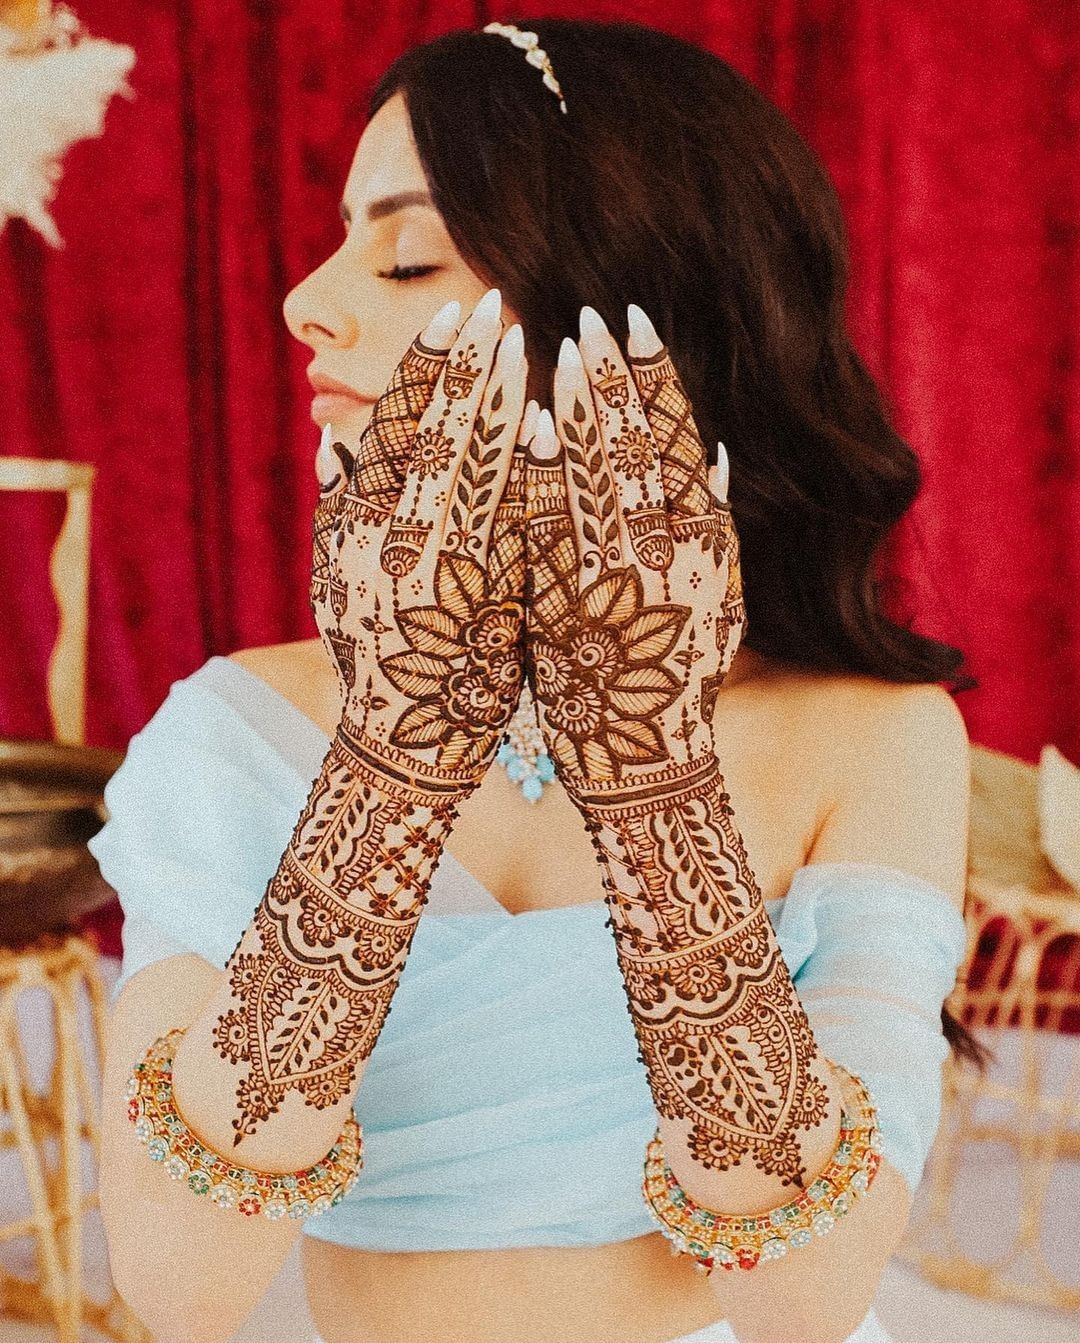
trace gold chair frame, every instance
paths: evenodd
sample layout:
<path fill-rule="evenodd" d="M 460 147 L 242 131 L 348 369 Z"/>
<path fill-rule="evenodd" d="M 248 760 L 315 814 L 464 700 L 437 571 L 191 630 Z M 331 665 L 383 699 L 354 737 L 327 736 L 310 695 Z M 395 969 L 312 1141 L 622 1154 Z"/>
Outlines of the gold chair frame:
<path fill-rule="evenodd" d="M 1042 895 L 1021 886 L 1003 888 L 973 875 L 968 882 L 968 951 L 949 1005 L 953 1013 L 993 1049 L 995 1028 L 1011 1027 L 1019 1047 L 1015 1082 L 989 1066 L 985 1077 L 951 1057 L 944 1064 L 942 1119 L 909 1227 L 898 1255 L 935 1284 L 985 1298 L 1080 1312 L 1080 1285 L 1062 1280 L 1047 1263 L 1043 1242 L 1048 1228 L 1046 1199 L 1059 1163 L 1080 1161 L 1080 1049 L 1075 1050 L 1062 1085 L 1053 1085 L 1047 1068 L 1051 1047 L 1064 1039 L 1065 1013 L 1080 1014 L 1080 900 L 1071 895 Z M 959 1244 L 960 1198 L 958 1186 L 965 1157 L 989 1143 L 1005 1144 L 1015 1159 L 1019 1193 L 1015 1235 L 995 1261 L 976 1259 Z M 981 941 L 993 924 L 996 938 L 983 983 L 970 988 L 966 980 Z M 1059 941 L 1063 952 L 1061 985 L 1053 988 L 1043 982 L 1049 949 Z M 978 1113 L 980 1107 L 997 1112 L 993 1121 Z"/>
<path fill-rule="evenodd" d="M 47 697 L 54 738 L 60 742 L 83 745 L 85 733 L 85 697 L 88 621 L 91 491 L 96 469 L 92 464 L 18 457 L 0 457 L 0 491 L 65 491 L 68 507 L 50 557 L 50 579 L 59 614 L 59 629 L 47 670 Z"/>
<path fill-rule="evenodd" d="M 96 1169 L 100 1153 L 100 1113 L 77 1028 L 78 1002 L 84 996 L 89 1006 L 97 1078 L 102 1076 L 108 1005 L 96 947 L 78 933 L 47 933 L 22 950 L 0 949 L 0 1114 L 10 1121 L 0 1132 L 0 1149 L 18 1148 L 31 1206 L 30 1215 L 0 1226 L 0 1244 L 24 1236 L 34 1240 L 41 1280 L 28 1280 L 0 1268 L 0 1313 L 56 1326 L 59 1343 L 80 1343 L 83 1321 L 121 1343 L 149 1343 L 150 1335 L 112 1286 L 108 1300 L 100 1303 L 83 1295 L 83 1214 L 98 1206 L 97 1191 L 82 1192 L 82 1142 L 89 1141 Z M 49 559 L 50 582 L 59 613 L 58 633 L 47 670 L 47 698 L 55 740 L 72 745 L 84 745 L 89 582 L 91 493 L 96 468 L 91 464 L 17 457 L 0 458 L 0 491 L 65 491 L 68 506 Z M 49 1080 L 44 1095 L 34 1087 L 18 1024 L 17 1005 L 20 995 L 35 988 L 46 992 L 52 1007 L 53 1051 Z M 50 1158 L 49 1145 L 56 1144 L 56 1159 Z"/>

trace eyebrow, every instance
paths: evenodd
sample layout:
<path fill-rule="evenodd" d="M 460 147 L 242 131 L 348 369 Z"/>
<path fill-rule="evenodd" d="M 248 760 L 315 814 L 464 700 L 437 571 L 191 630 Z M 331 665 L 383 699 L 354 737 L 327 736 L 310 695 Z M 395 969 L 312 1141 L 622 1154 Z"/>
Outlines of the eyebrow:
<path fill-rule="evenodd" d="M 434 208 L 434 203 L 429 192 L 412 190 L 389 195 L 375 200 L 368 204 L 365 211 L 367 220 L 372 223 L 408 206 L 422 205 Z M 339 212 L 343 222 L 349 224 L 352 218 L 351 212 L 343 200 L 339 205 Z"/>

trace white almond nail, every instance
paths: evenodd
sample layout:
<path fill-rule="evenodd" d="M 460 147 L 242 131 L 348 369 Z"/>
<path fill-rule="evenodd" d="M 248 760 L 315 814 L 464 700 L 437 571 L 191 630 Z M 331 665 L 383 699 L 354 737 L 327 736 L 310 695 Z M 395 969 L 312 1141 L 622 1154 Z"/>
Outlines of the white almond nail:
<path fill-rule="evenodd" d="M 659 352 L 663 344 L 652 322 L 638 305 L 631 303 L 627 307 L 628 325 L 628 338 L 627 347 L 628 353 L 635 357 L 648 357 Z"/>
<path fill-rule="evenodd" d="M 320 487 L 325 488 L 329 487 L 340 470 L 340 464 L 331 449 L 332 433 L 331 423 L 324 424 L 319 448 L 315 460 L 315 470 Z"/>
<path fill-rule="evenodd" d="M 552 460 L 558 456 L 559 450 L 559 444 L 551 412 L 546 408 L 538 413 L 535 434 L 531 446 L 531 450 L 534 457 L 541 460 Z"/>
<path fill-rule="evenodd" d="M 565 337 L 561 343 L 558 359 L 558 367 L 566 372 L 584 369 L 579 349 L 574 341 L 569 337 Z"/>
<path fill-rule="evenodd" d="M 493 287 L 486 292 L 473 309 L 472 317 L 480 319 L 484 323 L 498 320 L 501 314 L 501 293 L 499 289 Z"/>
<path fill-rule="evenodd" d="M 579 328 L 582 339 L 589 340 L 602 339 L 609 334 L 607 327 L 601 316 L 593 307 L 587 305 L 582 307 L 579 317 Z"/>
<path fill-rule="evenodd" d="M 729 459 L 723 443 L 718 441 L 717 464 L 710 468 L 710 476 L 713 482 L 712 488 L 715 495 L 722 501 L 727 501 L 729 481 Z"/>
<path fill-rule="evenodd" d="M 434 349 L 449 349 L 454 337 L 457 333 L 460 320 L 461 306 L 459 300 L 451 300 L 440 309 L 431 320 L 421 337 L 424 343 Z"/>
<path fill-rule="evenodd" d="M 500 351 L 502 358 L 516 364 L 521 360 L 524 350 L 523 330 L 519 323 L 514 323 L 501 339 Z"/>
<path fill-rule="evenodd" d="M 526 404 L 522 416 L 520 432 L 520 439 L 522 443 L 528 444 L 535 434 L 537 418 L 539 414 L 539 405 L 535 399 L 530 398 Z"/>

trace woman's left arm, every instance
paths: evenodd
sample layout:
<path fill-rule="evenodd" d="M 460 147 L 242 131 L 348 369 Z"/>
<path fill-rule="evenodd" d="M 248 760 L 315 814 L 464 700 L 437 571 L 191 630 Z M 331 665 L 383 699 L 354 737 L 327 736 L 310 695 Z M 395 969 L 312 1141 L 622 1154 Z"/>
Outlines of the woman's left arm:
<path fill-rule="evenodd" d="M 790 1200 L 826 1164 L 839 1134 L 840 1081 L 820 1049 L 788 972 L 734 818 L 712 735 L 712 708 L 745 624 L 736 538 L 728 505 L 711 494 L 704 451 L 672 362 L 640 310 L 632 312 L 629 366 L 597 314 L 584 310 L 580 348 L 564 341 L 554 388 L 559 444 L 539 433 L 529 472 L 527 655 L 548 747 L 562 781 L 582 812 L 601 863 L 620 967 L 669 1165 L 691 1199 L 712 1209 L 753 1213 Z M 908 1215 L 907 1190 L 897 1175 L 884 1166 L 871 1197 L 859 1200 L 828 1238 L 750 1273 L 713 1276 L 728 1318 L 746 1343 L 798 1338 L 805 1343 L 841 1341 L 864 1315 Z M 866 839 L 857 809 L 881 801 L 858 792 L 855 813 L 839 802 L 818 838 L 824 853 L 857 843 L 857 860 L 904 864 Z"/>
<path fill-rule="evenodd" d="M 949 896 L 962 913 L 966 871 L 970 769 L 969 743 L 964 720 L 951 695 L 938 685 L 893 685 L 854 681 L 837 689 L 831 720 L 843 724 L 844 749 L 838 757 L 834 801 L 806 860 L 810 863 L 874 863 L 897 868 L 933 885 Z M 839 1343 L 857 1327 L 872 1304 L 884 1268 L 904 1234 L 913 1201 L 908 1181 L 886 1156 L 866 1197 L 858 1200 L 828 1235 L 770 1265 L 761 1273 L 713 1275 L 710 1280 L 741 1343 L 772 1343 L 797 1337 L 810 1343 Z M 817 1032 L 845 1031 L 867 988 L 855 986 L 849 1002 L 840 985 L 846 1011 L 838 1016 L 836 992 L 810 989 L 801 999 Z M 894 1043 L 882 1037 L 880 1044 L 881 1065 L 887 1067 Z M 906 1004 L 892 1010 L 901 1029 L 911 1020 Z M 927 1085 L 933 1087 L 936 1059 L 926 1062 Z M 928 1131 L 920 1140 L 927 1147 L 932 1136 Z"/>

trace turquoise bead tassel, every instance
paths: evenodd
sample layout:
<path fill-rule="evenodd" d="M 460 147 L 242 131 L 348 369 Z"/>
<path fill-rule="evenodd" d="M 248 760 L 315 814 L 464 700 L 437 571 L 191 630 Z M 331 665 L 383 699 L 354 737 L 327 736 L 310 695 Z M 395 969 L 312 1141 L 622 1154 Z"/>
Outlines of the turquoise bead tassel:
<path fill-rule="evenodd" d="M 523 796 L 531 803 L 541 799 L 544 784 L 552 782 L 555 776 L 554 764 L 545 749 L 530 691 L 526 683 L 523 687 L 519 705 L 509 723 L 496 755 L 497 762 L 505 768 L 511 781 L 520 784 Z"/>

